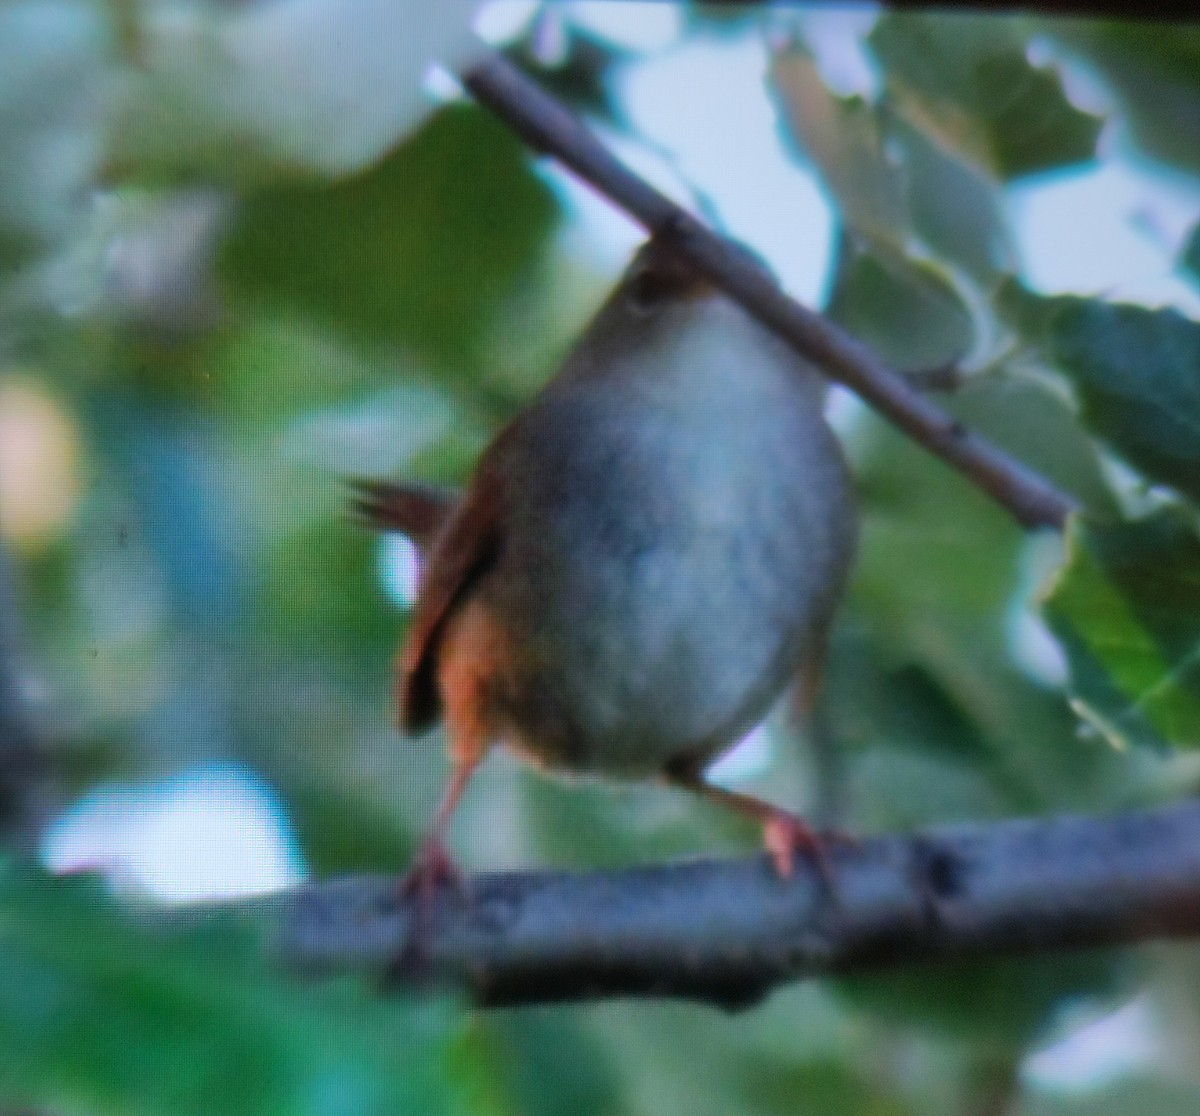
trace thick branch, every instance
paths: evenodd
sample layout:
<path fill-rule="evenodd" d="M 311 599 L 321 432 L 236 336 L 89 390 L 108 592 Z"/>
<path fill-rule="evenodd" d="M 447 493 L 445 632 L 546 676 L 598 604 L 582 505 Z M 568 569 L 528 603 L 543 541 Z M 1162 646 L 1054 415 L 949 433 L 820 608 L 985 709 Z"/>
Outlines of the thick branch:
<path fill-rule="evenodd" d="M 1099 819 L 1067 817 L 937 829 L 915 835 L 878 837 L 833 851 L 837 893 L 829 894 L 807 869 L 785 884 L 774 876 L 764 856 L 741 861 L 707 861 L 584 874 L 551 871 L 489 874 L 470 879 L 463 895 L 444 890 L 437 899 L 423 975 L 465 986 L 484 1005 L 632 995 L 692 998 L 731 1008 L 752 1004 L 782 982 L 824 974 L 1007 953 L 1081 948 L 1200 934 L 1200 802 Z M 287 901 L 280 953 L 298 971 L 321 973 L 354 970 L 383 974 L 405 950 L 413 909 L 391 878 L 360 877 L 314 884 Z"/>
<path fill-rule="evenodd" d="M 553 156 L 651 232 L 675 237 L 681 254 L 755 316 L 928 449 L 946 460 L 1013 514 L 1022 525 L 1062 527 L 1075 502 L 1026 466 L 969 430 L 914 389 L 901 374 L 887 367 L 872 351 L 821 316 L 792 300 L 735 246 L 713 232 L 618 161 L 579 120 L 499 54 L 489 53 L 463 74 L 463 82 L 477 100 L 488 107 L 534 147 Z"/>

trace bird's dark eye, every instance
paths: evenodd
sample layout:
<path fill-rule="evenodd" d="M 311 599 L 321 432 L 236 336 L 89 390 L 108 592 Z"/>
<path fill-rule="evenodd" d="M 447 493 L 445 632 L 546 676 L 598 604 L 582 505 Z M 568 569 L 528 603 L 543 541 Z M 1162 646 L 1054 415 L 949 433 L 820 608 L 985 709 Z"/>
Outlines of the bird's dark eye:
<path fill-rule="evenodd" d="M 670 285 L 662 274 L 646 268 L 631 278 L 628 290 L 628 302 L 633 309 L 643 313 L 649 312 L 661 304 L 669 293 Z"/>

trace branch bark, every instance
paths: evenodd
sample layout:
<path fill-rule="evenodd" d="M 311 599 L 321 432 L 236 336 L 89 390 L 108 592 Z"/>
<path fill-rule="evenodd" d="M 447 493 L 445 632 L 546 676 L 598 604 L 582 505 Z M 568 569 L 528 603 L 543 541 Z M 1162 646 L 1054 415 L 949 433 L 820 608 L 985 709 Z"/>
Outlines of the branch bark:
<path fill-rule="evenodd" d="M 535 148 L 553 157 L 653 233 L 675 238 L 680 255 L 837 381 L 859 394 L 864 400 L 933 453 L 943 458 L 1010 512 L 1023 526 L 1061 528 L 1076 502 L 1032 470 L 964 426 L 912 387 L 900 373 L 890 368 L 868 348 L 821 316 L 791 299 L 738 249 L 628 169 L 572 114 L 498 53 L 488 53 L 461 76 L 467 90 Z"/>
<path fill-rule="evenodd" d="M 689 998 L 733 1009 L 753 1004 L 781 983 L 824 974 L 1002 954 L 1084 948 L 1200 934 L 1200 801 L 1097 819 L 1071 816 L 935 829 L 908 836 L 881 836 L 832 851 L 837 890 L 831 892 L 803 865 L 791 882 L 779 881 L 763 856 L 737 861 L 703 861 L 583 874 L 549 871 L 492 873 L 471 878 L 461 893 L 446 888 L 435 898 L 423 966 L 397 973 L 394 960 L 404 953 L 413 921 L 412 899 L 401 895 L 393 877 L 352 877 L 315 884 L 286 898 L 278 950 L 292 968 L 310 975 L 353 970 L 413 982 L 431 979 L 463 986 L 483 1005 L 497 1005 L 635 995 Z"/>

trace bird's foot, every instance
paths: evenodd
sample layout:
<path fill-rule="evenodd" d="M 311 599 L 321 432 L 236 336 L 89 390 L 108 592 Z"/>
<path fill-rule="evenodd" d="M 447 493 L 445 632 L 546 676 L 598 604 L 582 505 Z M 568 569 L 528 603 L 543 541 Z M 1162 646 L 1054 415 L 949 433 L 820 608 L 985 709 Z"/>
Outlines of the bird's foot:
<path fill-rule="evenodd" d="M 763 843 L 772 859 L 776 872 L 781 879 L 791 879 L 795 868 L 795 856 L 797 852 L 809 858 L 822 881 L 830 891 L 835 891 L 835 875 L 830 853 L 831 845 L 846 844 L 857 847 L 859 842 L 851 835 L 838 831 L 820 833 L 801 818 L 784 810 L 772 808 L 770 814 L 763 823 Z"/>
<path fill-rule="evenodd" d="M 397 897 L 410 906 L 409 932 L 403 948 L 387 967 L 385 982 L 391 984 L 415 977 L 428 977 L 431 972 L 432 950 L 439 896 L 447 888 L 460 895 L 466 892 L 465 876 L 442 841 L 431 836 L 421 846 L 411 868 L 397 883 Z"/>
<path fill-rule="evenodd" d="M 423 842 L 409 871 L 398 883 L 400 897 L 419 903 L 433 901 L 444 886 L 449 886 L 458 891 L 465 890 L 465 877 L 442 840 L 432 836 Z"/>

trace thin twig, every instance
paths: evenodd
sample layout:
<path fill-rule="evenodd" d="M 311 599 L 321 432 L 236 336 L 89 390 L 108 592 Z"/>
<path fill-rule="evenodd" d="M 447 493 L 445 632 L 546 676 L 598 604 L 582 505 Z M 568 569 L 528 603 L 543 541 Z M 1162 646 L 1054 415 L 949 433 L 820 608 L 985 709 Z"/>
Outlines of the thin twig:
<path fill-rule="evenodd" d="M 1193 802 L 1099 819 L 1071 816 L 939 829 L 908 836 L 884 836 L 831 850 L 837 890 L 833 894 L 804 866 L 789 883 L 776 878 L 765 856 L 739 861 L 705 861 L 582 874 L 553 871 L 487 874 L 468 879 L 462 893 L 445 889 L 437 899 L 427 972 L 411 974 L 414 981 L 432 978 L 466 987 L 482 1004 L 507 1004 L 631 995 L 692 998 L 735 1009 L 755 1002 L 781 983 L 822 974 L 1013 953 L 1083 948 L 1200 934 L 1200 802 Z M 391 877 L 354 877 L 318 883 L 284 899 L 279 952 L 294 970 L 311 974 L 352 971 L 381 975 L 404 950 L 413 908 Z"/>
<path fill-rule="evenodd" d="M 617 160 L 579 120 L 500 54 L 488 53 L 462 75 L 467 90 L 535 148 L 552 156 L 653 233 L 675 238 L 680 254 L 749 311 L 824 370 L 832 378 L 846 385 L 917 441 L 951 464 L 1028 527 L 1061 527 L 1076 504 L 1072 498 L 937 407 L 866 347 L 820 315 L 793 301 L 735 245 L 716 234 Z"/>

